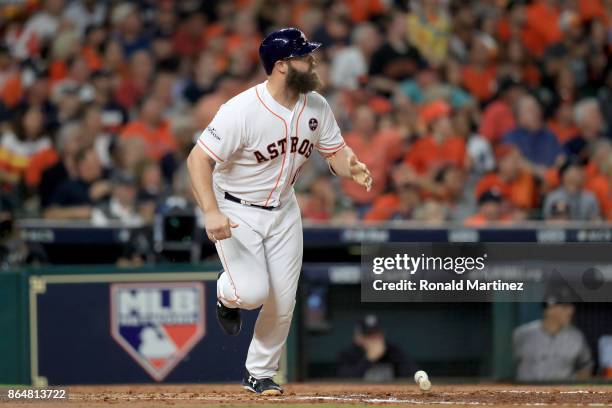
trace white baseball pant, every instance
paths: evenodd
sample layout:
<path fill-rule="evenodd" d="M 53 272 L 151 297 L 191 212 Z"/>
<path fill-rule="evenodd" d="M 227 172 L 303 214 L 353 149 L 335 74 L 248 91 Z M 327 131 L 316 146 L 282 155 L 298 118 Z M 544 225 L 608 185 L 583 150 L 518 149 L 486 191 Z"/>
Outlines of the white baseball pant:
<path fill-rule="evenodd" d="M 303 234 L 300 211 L 294 193 L 280 207 L 273 210 L 268 210 L 247 206 L 224 199 L 220 193 L 216 190 L 219 209 L 239 227 L 232 228 L 232 237 L 216 242 L 216 248 L 225 271 L 217 282 L 217 296 L 226 307 L 251 310 L 263 305 L 257 319 L 252 340 L 250 344 L 246 361 L 246 367 L 250 374 L 257 378 L 273 377 L 278 371 L 280 358 L 289 330 L 294 309 L 297 286 L 302 263 L 303 243 Z"/>

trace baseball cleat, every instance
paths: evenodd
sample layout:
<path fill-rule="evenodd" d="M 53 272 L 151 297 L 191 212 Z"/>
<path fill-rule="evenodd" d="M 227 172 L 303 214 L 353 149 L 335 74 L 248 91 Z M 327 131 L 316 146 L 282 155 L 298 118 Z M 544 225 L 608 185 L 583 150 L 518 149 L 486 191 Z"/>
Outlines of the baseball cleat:
<path fill-rule="evenodd" d="M 283 394 L 283 389 L 270 378 L 266 378 L 258 379 L 254 377 L 246 370 L 244 377 L 242 381 L 243 388 L 251 392 L 267 396 L 278 396 Z"/>
<path fill-rule="evenodd" d="M 221 327 L 226 334 L 231 336 L 235 336 L 239 334 L 241 330 L 242 324 L 240 309 L 236 308 L 231 308 L 227 307 L 219 300 L 217 300 L 216 308 L 217 314 L 217 319 Z M 219 273 L 219 278 L 220 277 L 223 272 Z"/>

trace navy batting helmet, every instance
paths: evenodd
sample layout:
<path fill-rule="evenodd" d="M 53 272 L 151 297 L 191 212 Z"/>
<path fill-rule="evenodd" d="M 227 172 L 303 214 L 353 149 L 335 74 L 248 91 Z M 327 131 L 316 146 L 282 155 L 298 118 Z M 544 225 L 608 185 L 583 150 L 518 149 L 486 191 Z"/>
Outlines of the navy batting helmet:
<path fill-rule="evenodd" d="M 270 33 L 262 42 L 259 49 L 260 58 L 267 74 L 271 74 L 275 63 L 280 60 L 293 57 L 303 56 L 308 54 L 319 48 L 321 44 L 316 42 L 309 42 L 301 30 L 294 28 L 284 28 Z"/>

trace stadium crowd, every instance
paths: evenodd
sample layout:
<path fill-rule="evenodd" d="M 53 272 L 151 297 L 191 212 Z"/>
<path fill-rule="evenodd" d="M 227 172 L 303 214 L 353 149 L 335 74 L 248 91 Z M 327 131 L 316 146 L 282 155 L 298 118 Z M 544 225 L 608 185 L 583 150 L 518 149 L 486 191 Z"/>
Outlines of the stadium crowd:
<path fill-rule="evenodd" d="M 325 86 L 321 90 L 330 103 L 347 142 L 373 172 L 374 186 L 368 193 L 355 184 L 332 177 L 323 158 L 312 159 L 296 186 L 305 221 L 338 222 L 408 220 L 434 225 L 450 221 L 472 226 L 533 220 L 555 222 L 612 220 L 612 0 L 408 0 L 233 0 L 144 0 L 127 2 L 86 0 L 15 0 L 0 7 L 0 182 L 3 207 L 17 209 L 19 216 L 89 220 L 100 225 L 114 218 L 133 225 L 152 220 L 160 199 L 170 196 L 191 197 L 185 159 L 197 136 L 227 99 L 266 78 L 258 58 L 258 47 L 264 35 L 276 27 L 297 26 L 312 40 L 322 42 L 317 68 Z"/>

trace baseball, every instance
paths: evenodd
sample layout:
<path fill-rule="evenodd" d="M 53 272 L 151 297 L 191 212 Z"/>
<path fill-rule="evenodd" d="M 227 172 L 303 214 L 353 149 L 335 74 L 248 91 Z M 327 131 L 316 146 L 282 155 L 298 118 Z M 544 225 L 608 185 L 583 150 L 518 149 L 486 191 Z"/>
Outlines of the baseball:
<path fill-rule="evenodd" d="M 422 391 L 426 391 L 430 389 L 431 387 L 431 383 L 426 372 L 422 370 L 420 370 L 415 373 L 414 377 L 415 381 L 419 386 L 419 387 Z"/>

